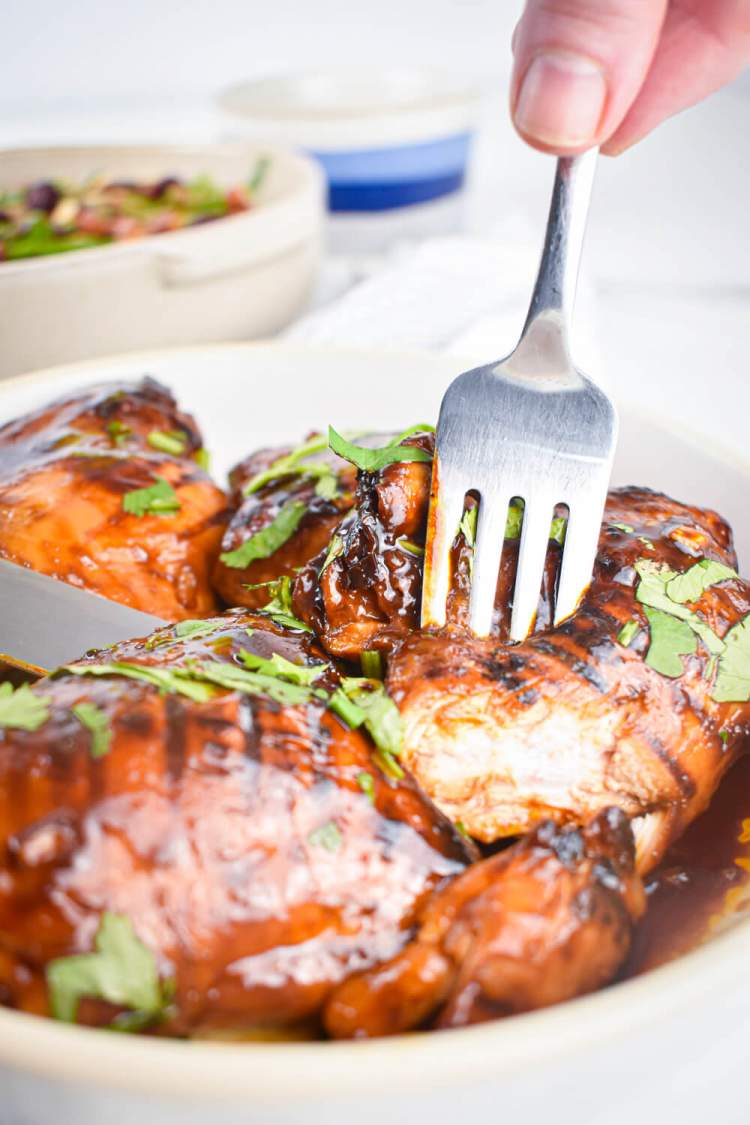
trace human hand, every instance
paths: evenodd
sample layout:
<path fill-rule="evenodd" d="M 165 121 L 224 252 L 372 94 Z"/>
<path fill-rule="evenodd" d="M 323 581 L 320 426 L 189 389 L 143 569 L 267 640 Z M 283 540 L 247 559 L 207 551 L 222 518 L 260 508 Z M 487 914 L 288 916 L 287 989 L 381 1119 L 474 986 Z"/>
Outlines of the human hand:
<path fill-rule="evenodd" d="M 525 11 L 513 37 L 514 71 L 511 94 L 512 117 L 519 133 L 535 148 L 562 154 L 581 151 L 598 144 L 607 153 L 615 155 L 632 145 L 667 117 L 695 103 L 736 77 L 750 60 L 750 0 L 527 0 Z"/>

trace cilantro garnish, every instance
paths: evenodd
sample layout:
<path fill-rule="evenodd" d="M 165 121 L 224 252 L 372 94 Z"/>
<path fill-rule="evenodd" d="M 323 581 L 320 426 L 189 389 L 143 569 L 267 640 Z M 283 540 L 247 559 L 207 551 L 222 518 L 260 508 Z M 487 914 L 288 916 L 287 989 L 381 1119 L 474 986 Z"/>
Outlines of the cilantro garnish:
<path fill-rule="evenodd" d="M 175 643 L 179 639 L 196 639 L 210 635 L 222 627 L 226 622 L 222 620 L 189 619 L 178 622 L 174 627 L 168 627 L 155 633 L 146 641 L 144 646 L 146 650 L 150 651 L 156 648 Z"/>
<path fill-rule="evenodd" d="M 98 677 L 119 676 L 144 682 L 156 687 L 163 693 L 184 695 L 195 702 L 205 702 L 213 697 L 213 691 L 209 683 L 199 682 L 188 669 L 144 665 L 126 662 L 113 662 L 101 664 L 72 664 L 63 666 L 54 675 L 66 673 L 84 677 L 89 676 Z"/>
<path fill-rule="evenodd" d="M 220 559 L 227 567 L 240 569 L 248 567 L 253 561 L 270 557 L 291 538 L 296 531 L 307 509 L 303 501 L 291 500 L 285 503 L 271 523 L 253 535 L 234 550 L 221 554 Z"/>
<path fill-rule="evenodd" d="M 292 604 L 291 577 L 283 575 L 281 578 L 267 582 L 248 585 L 248 589 L 267 587 L 272 595 L 271 599 L 260 611 L 268 615 L 278 626 L 311 633 L 312 629 L 294 615 Z"/>
<path fill-rule="evenodd" d="M 122 445 L 133 432 L 131 427 L 117 420 L 113 420 L 107 424 L 107 432 L 113 445 L 118 447 Z"/>
<path fill-rule="evenodd" d="M 722 639 L 684 602 L 697 602 L 705 591 L 718 583 L 736 577 L 736 572 L 723 564 L 703 559 L 681 574 L 653 560 L 639 559 L 633 564 L 640 579 L 635 598 L 644 606 L 649 621 L 651 638 L 646 662 L 664 675 L 677 678 L 682 672 L 681 656 L 695 653 L 697 636 L 711 656 L 704 672 L 709 681 L 717 670 L 710 697 L 718 702 L 747 702 L 750 698 L 750 614 L 733 626 Z"/>
<path fill-rule="evenodd" d="M 175 636 L 184 639 L 188 639 L 197 638 L 209 635 L 221 628 L 226 624 L 225 620 L 188 619 L 178 622 L 174 628 Z"/>
<path fill-rule="evenodd" d="M 468 547 L 473 549 L 475 545 L 478 515 L 478 505 L 465 509 L 459 525 L 459 534 L 463 535 L 465 542 Z"/>
<path fill-rule="evenodd" d="M 618 634 L 617 638 L 618 642 L 625 647 L 629 647 L 635 637 L 640 629 L 640 625 L 635 619 L 631 619 L 624 625 Z"/>
<path fill-rule="evenodd" d="M 340 830 L 334 821 L 330 821 L 316 829 L 309 834 L 308 839 L 310 844 L 321 847 L 330 852 L 337 852 L 343 843 L 343 838 Z"/>
<path fill-rule="evenodd" d="M 276 460 L 266 469 L 254 475 L 243 487 L 243 495 L 249 495 L 258 491 L 268 484 L 290 476 L 300 475 L 318 480 L 317 492 L 329 500 L 336 495 L 337 487 L 336 476 L 331 466 L 321 461 L 304 464 L 300 464 L 309 458 L 326 450 L 329 443 L 323 435 L 315 434 L 304 443 Z"/>
<path fill-rule="evenodd" d="M 194 452 L 194 460 L 199 467 L 207 474 L 210 470 L 210 455 L 208 450 L 202 447 Z"/>
<path fill-rule="evenodd" d="M 618 530 L 626 534 L 632 534 L 635 532 L 635 528 L 629 524 L 619 523 L 615 522 L 608 525 L 610 529 Z"/>
<path fill-rule="evenodd" d="M 23 730 L 33 732 L 40 728 L 49 718 L 49 708 L 46 698 L 35 695 L 28 684 L 23 684 L 14 690 L 10 682 L 0 683 L 0 728 Z"/>
<path fill-rule="evenodd" d="M 721 582 L 738 577 L 737 572 L 733 569 L 719 562 L 704 559 L 690 567 L 686 572 L 677 575 L 666 584 L 666 594 L 673 602 L 682 603 L 696 603 L 706 590 Z"/>
<path fill-rule="evenodd" d="M 667 677 L 676 678 L 684 672 L 681 656 L 694 654 L 697 646 L 696 636 L 688 623 L 661 610 L 643 607 L 650 626 L 650 643 L 646 658 L 646 664 Z"/>
<path fill-rule="evenodd" d="M 148 444 L 153 448 L 159 451 L 175 456 L 179 456 L 184 454 L 187 448 L 187 437 L 185 433 L 181 431 L 162 431 L 154 430 L 149 433 L 147 437 Z"/>
<path fill-rule="evenodd" d="M 273 653 L 270 659 L 266 659 L 246 650 L 242 650 L 238 655 L 248 669 L 279 677 L 292 683 L 302 686 L 310 686 L 330 667 L 326 663 L 311 665 L 300 665 L 292 663 L 277 653 Z"/>
<path fill-rule="evenodd" d="M 160 981 L 155 955 L 138 939 L 129 917 L 105 911 L 95 938 L 96 952 L 59 958 L 48 963 L 46 972 L 51 1012 L 55 1019 L 75 1023 L 80 1002 L 84 998 L 99 999 L 128 1009 L 142 1017 L 135 1026 L 142 1027 L 164 1018 L 173 992 L 172 983 Z M 126 1020 L 113 1024 L 129 1030 L 135 1025 Z"/>
<path fill-rule="evenodd" d="M 374 449 L 357 445 L 347 440 L 329 425 L 328 445 L 333 452 L 356 466 L 360 471 L 375 472 L 392 463 L 407 462 L 431 462 L 433 458 L 432 454 L 418 447 L 399 444 L 408 437 L 417 432 L 432 431 L 433 427 L 425 425 L 417 425 L 407 429 L 386 446 Z"/>
<path fill-rule="evenodd" d="M 200 664 L 192 670 L 193 675 L 228 690 L 256 696 L 268 698 L 284 706 L 295 706 L 309 703 L 315 698 L 327 698 L 326 693 L 280 679 L 277 672 L 271 674 L 243 669 L 234 664 L 219 662 L 209 662 Z"/>
<path fill-rule="evenodd" d="M 719 660 L 718 671 L 711 695 L 716 702 L 747 702 L 750 698 L 750 614 L 730 629 L 724 637 L 725 649 Z"/>
<path fill-rule="evenodd" d="M 383 665 L 382 656 L 379 650 L 366 650 L 361 653 L 361 668 L 364 677 L 370 679 L 383 680 Z"/>
<path fill-rule="evenodd" d="M 723 643 L 713 630 L 694 613 L 683 605 L 672 600 L 667 593 L 667 585 L 678 574 L 670 568 L 653 560 L 640 559 L 635 562 L 634 567 L 641 580 L 636 590 L 636 598 L 640 603 L 686 622 L 704 644 L 710 654 L 719 655 L 723 650 Z"/>
<path fill-rule="evenodd" d="M 363 722 L 378 748 L 385 753 L 398 757 L 401 751 L 402 733 L 402 722 L 399 710 L 388 695 L 382 682 L 361 677 L 344 677 L 341 682 L 341 690 L 352 704 L 364 715 Z"/>
<path fill-rule="evenodd" d="M 72 712 L 82 725 L 91 732 L 91 757 L 100 758 L 106 755 L 109 750 L 112 736 L 112 732 L 106 712 L 91 702 L 82 702 L 72 707 Z"/>
<path fill-rule="evenodd" d="M 357 775 L 356 779 L 359 787 L 368 798 L 373 805 L 375 802 L 375 782 L 373 777 L 368 771 L 360 771 Z"/>
<path fill-rule="evenodd" d="M 524 507 L 523 500 L 516 500 L 509 505 L 504 536 L 505 540 L 514 540 L 520 538 L 522 530 Z M 471 548 L 475 548 L 478 516 L 478 506 L 474 506 L 465 510 L 459 525 L 458 533 L 463 535 L 466 545 Z M 565 541 L 567 522 L 566 517 L 554 517 L 551 522 L 549 539 L 563 546 Z"/>
<path fill-rule="evenodd" d="M 397 546 L 415 557 L 423 557 L 425 553 L 425 547 L 416 543 L 404 537 L 402 537 L 397 540 Z"/>
<path fill-rule="evenodd" d="M 335 533 L 329 543 L 325 558 L 321 567 L 318 573 L 318 579 L 322 576 L 330 564 L 343 553 L 344 545 L 342 537 Z"/>
<path fill-rule="evenodd" d="M 173 516 L 179 511 L 181 506 L 175 490 L 167 480 L 157 475 L 154 485 L 129 491 L 122 498 L 122 506 L 127 513 L 140 517 L 149 514 L 161 516 Z"/>

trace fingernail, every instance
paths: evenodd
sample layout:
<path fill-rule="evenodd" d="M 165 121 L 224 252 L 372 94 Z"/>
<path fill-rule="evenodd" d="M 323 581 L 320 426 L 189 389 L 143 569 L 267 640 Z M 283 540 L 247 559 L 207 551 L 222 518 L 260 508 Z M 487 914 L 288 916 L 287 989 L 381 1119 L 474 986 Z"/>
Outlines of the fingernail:
<path fill-rule="evenodd" d="M 556 51 L 539 54 L 532 60 L 521 85 L 514 116 L 518 129 L 525 135 L 551 147 L 570 148 L 582 146 L 595 139 L 607 98 L 607 84 L 603 70 L 592 60 L 572 53 Z"/>

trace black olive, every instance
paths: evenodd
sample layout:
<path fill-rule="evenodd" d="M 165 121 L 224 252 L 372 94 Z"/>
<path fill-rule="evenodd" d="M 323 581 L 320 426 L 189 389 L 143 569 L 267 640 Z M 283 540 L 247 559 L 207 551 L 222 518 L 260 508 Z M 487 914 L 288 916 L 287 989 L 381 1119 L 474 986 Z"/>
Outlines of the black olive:
<path fill-rule="evenodd" d="M 25 203 L 30 209 L 42 211 L 49 214 L 61 198 L 60 190 L 50 181 L 41 181 L 29 186 L 25 193 Z"/>
<path fill-rule="evenodd" d="M 146 192 L 147 196 L 153 200 L 161 199 L 169 188 L 179 184 L 179 180 L 175 176 L 170 176 L 162 179 L 149 187 Z"/>

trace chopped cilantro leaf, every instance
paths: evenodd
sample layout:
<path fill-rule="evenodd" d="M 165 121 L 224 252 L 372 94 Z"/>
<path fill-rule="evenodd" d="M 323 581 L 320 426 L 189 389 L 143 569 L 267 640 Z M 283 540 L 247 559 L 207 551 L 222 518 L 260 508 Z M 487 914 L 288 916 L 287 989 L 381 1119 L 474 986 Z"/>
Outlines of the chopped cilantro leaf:
<path fill-rule="evenodd" d="M 187 448 L 187 437 L 183 431 L 162 431 L 154 430 L 149 433 L 147 437 L 148 444 L 153 448 L 159 451 L 175 456 L 179 456 L 184 454 Z"/>
<path fill-rule="evenodd" d="M 401 549 L 414 556 L 420 558 L 424 556 L 425 552 L 424 546 L 415 543 L 406 538 L 402 537 L 397 540 L 397 544 Z"/>
<path fill-rule="evenodd" d="M 144 665 L 126 662 L 115 662 L 100 664 L 74 664 L 63 666 L 55 675 L 66 673 L 81 676 L 105 677 L 114 676 L 129 678 L 150 684 L 158 688 L 162 693 L 183 695 L 195 702 L 204 702 L 213 697 L 213 690 L 210 684 L 199 682 L 187 669 Z"/>
<path fill-rule="evenodd" d="M 329 666 L 327 663 L 312 665 L 298 665 L 287 660 L 278 653 L 274 653 L 270 659 L 266 659 L 246 650 L 242 650 L 238 655 L 245 666 L 252 671 L 259 671 L 271 676 L 275 676 L 301 686 L 311 686 Z"/>
<path fill-rule="evenodd" d="M 122 445 L 133 432 L 131 427 L 117 420 L 113 420 L 107 424 L 107 432 L 113 445 L 118 447 Z"/>
<path fill-rule="evenodd" d="M 731 628 L 724 637 L 724 650 L 719 659 L 717 676 L 710 696 L 717 702 L 745 702 L 750 700 L 750 614 Z"/>
<path fill-rule="evenodd" d="M 621 629 L 617 637 L 618 643 L 628 648 L 640 629 L 640 625 L 635 619 L 631 619 Z"/>
<path fill-rule="evenodd" d="M 341 688 L 348 698 L 364 715 L 364 723 L 377 747 L 381 750 L 396 757 L 400 754 L 402 737 L 402 722 L 399 710 L 388 695 L 382 682 L 365 678 L 343 677 Z"/>
<path fill-rule="evenodd" d="M 220 560 L 230 568 L 246 568 L 254 561 L 271 557 L 279 549 L 294 535 L 307 509 L 302 501 L 290 500 L 285 503 L 271 523 L 250 537 L 236 549 L 220 555 Z"/>
<path fill-rule="evenodd" d="M 666 592 L 667 586 L 677 574 L 674 570 L 653 560 L 641 559 L 635 561 L 634 567 L 641 580 L 636 590 L 636 599 L 642 604 L 661 611 L 686 623 L 701 640 L 711 655 L 718 655 L 724 650 L 724 644 L 714 631 L 693 612 L 683 605 L 672 600 Z"/>
<path fill-rule="evenodd" d="M 524 508 L 523 500 L 512 503 L 509 507 L 506 521 L 505 538 L 511 540 L 520 538 L 522 528 Z"/>
<path fill-rule="evenodd" d="M 626 534 L 632 534 L 635 532 L 635 528 L 628 524 L 615 522 L 608 525 L 610 529 L 618 530 Z"/>
<path fill-rule="evenodd" d="M 91 756 L 96 759 L 103 757 L 108 753 L 112 736 L 112 732 L 106 712 L 90 702 L 82 702 L 72 707 L 72 712 L 82 725 L 91 732 Z"/>
<path fill-rule="evenodd" d="M 169 982 L 160 982 L 155 956 L 137 937 L 131 921 L 127 916 L 104 912 L 95 939 L 96 952 L 59 958 L 48 963 L 46 973 L 51 1011 L 54 1018 L 67 1022 L 75 1022 L 80 1001 L 85 998 L 99 999 L 129 1009 L 143 1017 L 142 1027 L 163 1018 L 172 992 Z"/>
<path fill-rule="evenodd" d="M 718 583 L 737 577 L 737 571 L 719 562 L 704 559 L 691 566 L 686 572 L 677 575 L 666 584 L 666 594 L 673 602 L 682 603 L 695 603 L 700 599 L 704 592 Z"/>
<path fill-rule="evenodd" d="M 382 656 L 380 652 L 376 650 L 366 650 L 361 653 L 361 667 L 364 678 L 383 680 L 383 665 Z"/>
<path fill-rule="evenodd" d="M 122 507 L 127 513 L 140 517 L 149 514 L 161 516 L 172 516 L 178 512 L 181 506 L 175 491 L 166 479 L 157 476 L 154 484 L 150 486 L 133 490 L 123 495 L 122 500 Z"/>
<path fill-rule="evenodd" d="M 314 455 L 326 451 L 328 444 L 326 438 L 319 434 L 315 434 L 302 445 L 276 460 L 266 469 L 254 475 L 243 487 L 243 495 L 249 495 L 258 491 L 266 485 L 289 476 L 297 475 L 308 476 L 322 479 L 335 476 L 331 466 L 323 462 L 302 465 L 301 462 Z"/>
<path fill-rule="evenodd" d="M 366 720 L 365 712 L 353 702 L 342 688 L 338 688 L 329 699 L 329 707 L 352 729 L 358 729 Z"/>
<path fill-rule="evenodd" d="M 368 798 L 373 805 L 375 801 L 375 782 L 373 777 L 368 771 L 360 771 L 357 775 L 357 784 L 362 791 Z"/>
<path fill-rule="evenodd" d="M 684 669 L 680 656 L 691 655 L 696 652 L 697 640 L 689 624 L 661 610 L 644 607 L 650 628 L 650 643 L 646 658 L 646 664 L 667 677 L 676 678 L 683 674 Z"/>
<path fill-rule="evenodd" d="M 470 548 L 474 548 L 476 539 L 476 534 L 478 514 L 478 505 L 465 509 L 459 525 L 459 534 L 463 535 L 466 545 Z"/>
<path fill-rule="evenodd" d="M 315 494 L 322 499 L 329 500 L 335 499 L 339 495 L 338 480 L 334 473 L 331 471 L 327 473 L 321 473 L 318 477 L 315 489 Z"/>
<path fill-rule="evenodd" d="M 262 612 L 268 615 L 278 626 L 311 633 L 312 629 L 294 615 L 292 603 L 291 578 L 283 575 L 280 579 L 248 586 L 249 589 L 267 586 L 272 596 L 271 600 L 262 608 Z"/>
<path fill-rule="evenodd" d="M 23 684 L 14 690 L 10 682 L 0 683 L 0 729 L 15 729 L 33 732 L 40 728 L 49 718 L 48 700 L 35 694 L 28 684 Z"/>
<path fill-rule="evenodd" d="M 174 628 L 175 636 L 182 639 L 188 639 L 197 638 L 209 635 L 221 628 L 226 622 L 221 620 L 189 619 L 181 621 L 176 624 Z"/>
<path fill-rule="evenodd" d="M 335 852 L 339 850 L 343 842 L 342 834 L 335 821 L 330 821 L 309 833 L 308 840 L 313 846 L 319 846 L 330 852 Z"/>
<path fill-rule="evenodd" d="M 329 543 L 325 558 L 318 574 L 319 579 L 322 576 L 332 562 L 343 553 L 344 545 L 342 537 L 335 533 Z"/>
<path fill-rule="evenodd" d="M 724 746 L 726 746 L 729 740 L 730 735 L 729 731 L 723 729 L 718 731 L 718 736 Z"/>
<path fill-rule="evenodd" d="M 471 836 L 467 829 L 462 820 L 459 819 L 454 822 L 454 826 L 459 834 L 465 839 L 471 840 Z"/>
<path fill-rule="evenodd" d="M 356 466 L 361 471 L 373 473 L 392 463 L 415 462 L 432 462 L 432 454 L 416 446 L 404 446 L 399 443 L 414 433 L 428 428 L 421 426 L 413 427 L 401 434 L 386 446 L 374 449 L 360 446 L 346 440 L 333 427 L 329 426 L 329 446 L 333 452 Z"/>
<path fill-rule="evenodd" d="M 201 663 L 193 670 L 195 675 L 228 690 L 270 699 L 284 706 L 292 706 L 303 705 L 310 702 L 315 698 L 325 698 L 325 694 L 297 684 L 284 681 L 278 677 L 278 673 L 271 674 L 243 669 L 234 664 L 219 662 Z"/>
<path fill-rule="evenodd" d="M 208 450 L 202 447 L 194 452 L 194 460 L 199 467 L 207 474 L 210 470 L 210 455 Z"/>

